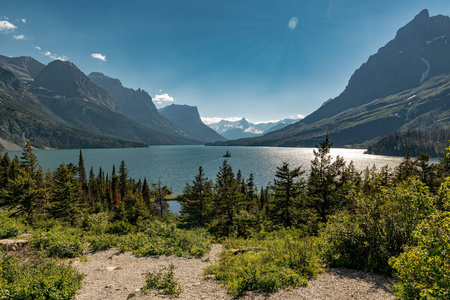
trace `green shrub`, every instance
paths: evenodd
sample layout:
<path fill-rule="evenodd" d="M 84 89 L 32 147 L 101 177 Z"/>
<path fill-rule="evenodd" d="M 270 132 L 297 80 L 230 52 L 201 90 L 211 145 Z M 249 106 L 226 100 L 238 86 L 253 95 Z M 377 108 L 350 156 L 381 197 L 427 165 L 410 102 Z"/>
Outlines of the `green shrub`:
<path fill-rule="evenodd" d="M 84 276 L 76 271 L 73 267 L 61 264 L 51 260 L 35 261 L 32 263 L 28 263 L 20 261 L 15 257 L 4 253 L 0 253 L 0 299 L 21 300 L 44 299 L 53 300 L 65 300 L 74 299 L 82 283 Z"/>
<path fill-rule="evenodd" d="M 394 291 L 397 296 L 402 299 L 450 299 L 450 212 L 438 212 L 432 216 L 426 219 L 419 225 L 414 233 L 414 237 L 416 245 L 406 248 L 404 253 L 400 254 L 397 258 L 391 258 L 389 262 L 395 272 L 394 276 L 399 280 L 394 286 Z M 444 209 L 450 210 L 450 177 L 441 185 L 440 194 Z"/>
<path fill-rule="evenodd" d="M 32 235 L 31 243 L 35 249 L 42 251 L 48 256 L 52 257 L 67 258 L 72 258 L 82 256 L 84 251 L 85 246 L 79 232 L 76 230 L 72 230 L 60 228 L 55 228 L 48 232 L 42 233 L 37 232 Z"/>
<path fill-rule="evenodd" d="M 91 214 L 85 215 L 81 223 L 84 230 L 96 234 L 102 234 L 106 232 L 110 227 L 109 226 L 110 215 L 108 213 L 104 212 L 99 212 L 101 213 Z"/>
<path fill-rule="evenodd" d="M 85 241 L 89 244 L 89 246 L 90 250 L 95 251 L 107 250 L 109 249 L 117 246 L 119 242 L 119 239 L 117 235 L 107 234 L 99 234 L 86 237 Z"/>
<path fill-rule="evenodd" d="M 284 288 L 306 285 L 309 277 L 315 277 L 321 270 L 317 247 L 313 238 L 305 238 L 298 236 L 298 232 L 291 230 L 280 230 L 282 231 L 261 235 L 257 238 L 247 239 L 235 239 L 231 238 L 225 241 L 224 246 L 229 250 L 224 250 L 220 257 L 219 262 L 209 267 L 205 270 L 205 274 L 215 275 L 215 279 L 222 281 L 227 287 L 230 294 L 234 296 L 239 296 L 246 291 L 255 290 L 260 290 L 268 292 L 272 292 Z"/>
<path fill-rule="evenodd" d="M 172 262 L 168 269 L 164 268 L 160 270 L 157 274 L 149 273 L 144 273 L 146 284 L 141 290 L 144 292 L 151 289 L 162 290 L 164 294 L 169 295 L 174 297 L 178 297 L 181 293 L 182 289 L 180 285 L 174 278 L 174 266 Z M 164 271 L 168 271 L 164 273 Z"/>
<path fill-rule="evenodd" d="M 25 227 L 21 222 L 16 219 L 5 217 L 7 216 L 2 216 L 0 219 L 0 238 L 8 238 L 15 237 L 20 234 L 24 232 Z"/>
<path fill-rule="evenodd" d="M 205 229 L 185 230 L 177 229 L 174 223 L 165 223 L 156 221 L 149 224 L 144 232 L 134 233 L 120 237 L 117 245 L 120 251 L 133 251 L 134 254 L 143 256 L 156 255 L 166 255 L 189 256 L 201 257 L 210 251 L 211 247 L 212 238 Z"/>
<path fill-rule="evenodd" d="M 131 233 L 135 231 L 135 229 L 133 225 L 125 221 L 116 221 L 114 222 L 109 224 L 106 229 L 106 233 L 122 235 L 125 235 Z"/>
<path fill-rule="evenodd" d="M 369 270 L 388 274 L 392 271 L 388 263 L 390 257 L 399 255 L 403 250 L 405 245 L 413 245 L 413 232 L 417 225 L 427 216 L 434 212 L 433 199 L 425 185 L 416 179 L 401 183 L 396 186 L 385 188 L 381 188 L 379 192 L 369 196 L 361 194 L 356 195 L 355 213 L 351 214 L 347 212 L 339 213 L 329 218 L 327 225 L 321 233 L 322 240 L 323 258 L 330 265 Z"/>

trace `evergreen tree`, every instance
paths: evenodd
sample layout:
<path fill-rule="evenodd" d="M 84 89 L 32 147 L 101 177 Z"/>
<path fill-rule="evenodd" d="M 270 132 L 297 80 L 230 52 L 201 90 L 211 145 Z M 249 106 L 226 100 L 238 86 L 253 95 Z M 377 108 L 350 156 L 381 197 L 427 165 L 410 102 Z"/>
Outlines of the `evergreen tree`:
<path fill-rule="evenodd" d="M 415 164 L 411 157 L 410 149 L 408 149 L 405 156 L 403 160 L 399 165 L 396 170 L 396 175 L 397 181 L 403 181 L 414 175 Z"/>
<path fill-rule="evenodd" d="M 127 169 L 124 161 L 121 161 L 121 163 L 119 169 L 119 189 L 121 198 L 124 199 L 127 191 L 128 175 L 128 171 Z"/>
<path fill-rule="evenodd" d="M 36 156 L 33 152 L 33 150 L 30 143 L 27 141 L 25 146 L 24 146 L 21 158 L 21 162 L 20 165 L 33 177 L 38 167 L 38 161 Z"/>
<path fill-rule="evenodd" d="M 192 183 L 192 185 L 187 184 L 183 192 L 181 199 L 181 214 L 186 222 L 193 226 L 205 226 L 209 221 L 209 216 L 211 207 L 212 195 L 212 183 L 205 177 L 203 171 L 203 169 L 200 165 L 199 171 Z"/>
<path fill-rule="evenodd" d="M 81 186 L 83 189 L 84 190 L 86 189 L 87 181 L 86 172 L 84 164 L 84 160 L 82 155 L 82 151 L 80 148 L 79 156 L 78 169 L 79 179 Z"/>
<path fill-rule="evenodd" d="M 234 219 L 236 214 L 241 208 L 240 194 L 237 181 L 230 165 L 229 165 L 225 159 L 216 177 L 215 189 L 215 193 L 213 205 L 214 211 L 214 218 L 213 231 L 220 235 L 227 235 L 234 230 Z"/>
<path fill-rule="evenodd" d="M 52 193 L 48 210 L 51 216 L 69 223 L 69 224 L 74 225 L 77 218 L 81 212 L 80 197 L 80 191 L 81 189 L 79 180 L 75 176 L 72 169 L 71 169 L 63 163 L 53 172 L 53 184 Z"/>
<path fill-rule="evenodd" d="M 298 214 L 299 204 L 299 196 L 304 190 L 305 182 L 301 177 L 304 173 L 300 167 L 291 170 L 288 163 L 284 162 L 282 167 L 278 167 L 275 176 L 274 184 L 272 188 L 274 192 L 274 196 L 273 201 L 270 206 L 270 215 L 274 224 L 288 227 L 293 226 L 296 222 L 296 218 Z"/>
<path fill-rule="evenodd" d="M 155 214 L 152 198 L 152 194 L 148 183 L 146 178 L 144 178 L 144 181 L 142 187 L 142 196 L 144 204 L 147 209 L 151 214 Z"/>
<path fill-rule="evenodd" d="M 7 179 L 9 183 L 0 190 L 0 207 L 4 207 L 7 208 L 11 216 L 24 216 L 28 222 L 32 222 L 35 213 L 43 206 L 46 190 L 38 186 L 35 179 L 27 172 L 23 169 L 19 169 L 15 179 Z"/>
<path fill-rule="evenodd" d="M 160 178 L 157 184 L 153 184 L 154 191 L 155 195 L 155 199 L 154 203 L 156 207 L 155 208 L 155 212 L 156 210 L 158 216 L 161 218 L 166 215 L 169 211 L 169 208 L 166 197 L 171 194 L 170 190 L 166 185 L 162 186 Z"/>
<path fill-rule="evenodd" d="M 308 194 L 312 201 L 312 205 L 318 214 L 321 220 L 325 222 L 328 215 L 332 213 L 337 209 L 345 205 L 345 195 L 342 188 L 345 183 L 341 180 L 345 167 L 345 163 L 343 159 L 338 156 L 333 163 L 332 160 L 331 155 L 329 155 L 332 144 L 327 134 L 325 139 L 318 144 L 321 146 L 317 146 L 317 151 L 313 150 L 315 158 L 311 163 L 311 169 L 308 181 Z"/>

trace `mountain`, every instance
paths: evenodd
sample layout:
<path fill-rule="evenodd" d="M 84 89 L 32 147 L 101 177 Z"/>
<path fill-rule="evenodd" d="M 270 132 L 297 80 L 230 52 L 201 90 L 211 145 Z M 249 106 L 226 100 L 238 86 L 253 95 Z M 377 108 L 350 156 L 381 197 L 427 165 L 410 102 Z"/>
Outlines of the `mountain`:
<path fill-rule="evenodd" d="M 442 15 L 430 17 L 427 10 L 423 10 L 410 22 L 398 31 L 395 38 L 373 55 L 352 75 L 346 88 L 339 96 L 326 102 L 317 110 L 301 121 L 277 131 L 255 138 L 226 142 L 221 144 L 280 146 L 315 146 L 328 133 L 335 146 L 354 146 L 364 147 L 374 141 L 398 130 L 445 127 L 447 123 L 439 121 L 433 123 L 431 116 L 447 119 L 448 108 L 447 104 L 449 100 L 446 95 L 448 78 L 445 74 L 450 72 L 450 18 Z"/>
<path fill-rule="evenodd" d="M 430 78 L 450 71 L 450 46 L 449 42 L 450 34 L 450 18 L 442 15 L 429 17 L 428 10 L 423 10 L 410 22 L 398 31 L 394 39 L 388 43 L 375 54 L 369 57 L 368 61 L 361 66 L 351 77 L 347 86 L 342 94 L 322 106 L 303 120 L 302 124 L 311 124 L 317 121 L 337 114 L 349 108 L 356 107 L 370 102 L 376 99 L 401 92 L 418 86 Z"/>
<path fill-rule="evenodd" d="M 71 62 L 53 61 L 46 66 L 29 86 L 30 90 L 44 106 L 61 119 L 72 126 L 90 133 L 152 145 L 171 144 L 194 144 L 199 142 L 182 135 L 174 131 L 166 132 L 147 127 L 132 120 L 118 112 L 113 98 L 109 96 L 108 92 L 90 81 L 88 77 Z"/>
<path fill-rule="evenodd" d="M 403 132 L 414 130 L 436 130 L 441 129 L 450 130 L 450 74 L 444 74 L 430 79 L 418 87 L 393 95 L 375 100 L 367 104 L 352 108 L 333 116 L 303 127 L 299 131 L 296 123 L 282 129 L 257 138 L 226 142 L 230 145 L 286 146 L 287 147 L 300 146 L 312 147 L 318 144 L 328 134 L 336 147 L 351 146 L 367 146 L 367 144 L 396 131 Z"/>
<path fill-rule="evenodd" d="M 163 108 L 159 110 L 159 112 L 182 129 L 184 131 L 189 134 L 189 136 L 197 140 L 207 143 L 209 142 L 222 141 L 227 140 L 225 138 L 209 127 L 204 124 L 201 119 L 198 110 L 196 106 L 180 105 L 173 104 Z"/>
<path fill-rule="evenodd" d="M 17 79 L 11 71 L 0 68 L 0 148 L 10 150 L 20 150 L 24 145 L 26 141 L 30 141 L 33 146 L 41 149 L 48 148 L 94 148 L 117 147 L 141 147 L 145 144 L 132 142 L 90 134 L 75 128 L 72 128 L 43 106 L 37 98 L 30 93 L 24 84 Z"/>
<path fill-rule="evenodd" d="M 238 121 L 234 121 L 222 120 L 216 123 L 209 124 L 208 126 L 226 138 L 232 140 L 244 138 L 260 136 L 266 133 L 274 131 L 280 129 L 289 125 L 299 120 L 294 119 L 285 119 L 280 121 L 255 124 L 249 122 L 244 118 Z"/>
<path fill-rule="evenodd" d="M 36 77 L 34 81 L 30 83 L 30 89 L 33 93 L 40 94 L 58 99 L 59 98 L 80 98 L 87 102 L 95 103 L 106 107 L 112 110 L 115 110 L 115 104 L 114 99 L 110 97 L 106 91 L 90 81 L 88 77 L 71 62 L 56 60 L 47 65 Z"/>
<path fill-rule="evenodd" d="M 113 97 L 121 112 L 129 118 L 142 124 L 150 128 L 164 132 L 169 132 L 172 134 L 180 134 L 187 137 L 186 133 L 185 133 L 159 113 L 150 96 L 146 91 L 140 89 L 136 90 L 124 87 L 119 79 L 109 77 L 99 72 L 91 72 L 88 76 L 91 81 L 100 87 L 104 89 Z"/>
<path fill-rule="evenodd" d="M 25 83 L 32 82 L 36 76 L 44 69 L 45 65 L 30 57 L 12 57 L 12 58 L 0 55 L 0 67 L 13 73 L 17 79 Z"/>

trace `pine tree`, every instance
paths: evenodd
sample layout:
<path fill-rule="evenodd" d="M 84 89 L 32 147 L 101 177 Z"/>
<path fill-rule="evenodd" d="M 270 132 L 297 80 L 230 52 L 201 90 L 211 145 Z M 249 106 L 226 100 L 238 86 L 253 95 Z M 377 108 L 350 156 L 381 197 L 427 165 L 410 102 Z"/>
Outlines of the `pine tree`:
<path fill-rule="evenodd" d="M 126 195 L 127 190 L 128 176 L 128 171 L 127 169 L 124 161 L 121 161 L 121 163 L 119 169 L 119 189 L 121 198 L 124 199 Z"/>
<path fill-rule="evenodd" d="M 204 174 L 203 169 L 200 165 L 199 171 L 192 183 L 192 185 L 186 184 L 185 189 L 181 198 L 181 214 L 186 222 L 193 226 L 205 226 L 209 221 L 209 216 L 211 207 L 212 195 L 212 190 L 211 188 L 212 184 Z"/>
<path fill-rule="evenodd" d="M 170 195 L 171 193 L 168 187 L 164 185 L 163 187 L 159 178 L 158 183 L 153 184 L 154 191 L 155 195 L 155 199 L 154 203 L 156 207 L 155 208 L 155 212 L 156 210 L 158 216 L 161 218 L 166 215 L 169 211 L 169 207 L 167 201 L 166 196 Z"/>
<path fill-rule="evenodd" d="M 142 188 L 142 195 L 144 204 L 149 212 L 152 214 L 155 214 L 153 204 L 151 191 L 148 183 L 146 178 L 144 178 L 144 180 Z"/>
<path fill-rule="evenodd" d="M 22 154 L 21 159 L 22 160 L 20 164 L 31 176 L 35 176 L 34 175 L 38 167 L 38 161 L 36 156 L 33 152 L 33 150 L 30 143 L 27 141 L 25 146 L 24 146 Z"/>
<path fill-rule="evenodd" d="M 321 141 L 317 149 L 313 151 L 315 157 L 311 164 L 311 171 L 308 180 L 308 192 L 313 202 L 313 205 L 322 221 L 326 221 L 327 216 L 333 212 L 338 208 L 344 205 L 345 197 L 342 192 L 343 182 L 341 177 L 345 168 L 345 163 L 343 159 L 338 156 L 333 163 L 330 155 L 329 155 L 332 144 L 327 134 L 325 140 Z"/>
<path fill-rule="evenodd" d="M 53 172 L 53 184 L 52 193 L 48 210 L 51 216 L 55 218 L 60 219 L 74 226 L 74 224 L 81 211 L 80 198 L 80 191 L 81 189 L 79 180 L 76 178 L 72 169 L 63 163 Z"/>
<path fill-rule="evenodd" d="M 300 167 L 291 170 L 288 163 L 284 162 L 282 167 L 278 167 L 275 176 L 274 184 L 272 188 L 274 192 L 274 196 L 273 201 L 270 205 L 270 215 L 274 224 L 281 225 L 287 227 L 294 226 L 296 217 L 298 215 L 299 203 L 299 196 L 304 190 L 305 182 L 301 177 L 304 173 Z"/>
<path fill-rule="evenodd" d="M 80 148 L 79 154 L 78 171 L 80 184 L 84 191 L 85 189 L 87 184 L 86 169 L 85 171 L 84 161 L 82 153 L 82 151 Z"/>
<path fill-rule="evenodd" d="M 240 197 L 241 195 L 238 188 L 239 186 L 231 167 L 225 159 L 216 177 L 214 201 L 213 202 L 214 218 L 213 231 L 220 235 L 229 235 L 234 229 L 234 221 L 236 213 L 240 211 L 242 203 Z"/>

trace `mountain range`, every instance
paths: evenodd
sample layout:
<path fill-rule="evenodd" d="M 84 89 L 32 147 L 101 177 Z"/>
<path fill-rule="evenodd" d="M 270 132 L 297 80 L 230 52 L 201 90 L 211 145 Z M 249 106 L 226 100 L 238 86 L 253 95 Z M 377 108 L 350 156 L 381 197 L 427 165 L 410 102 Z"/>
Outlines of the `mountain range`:
<path fill-rule="evenodd" d="M 132 147 L 149 145 L 194 144 L 216 141 L 213 137 L 202 140 L 200 136 L 192 136 L 186 132 L 190 130 L 187 126 L 183 129 L 158 112 L 149 94 L 140 89 L 136 90 L 123 87 L 120 81 L 97 72 L 92 73 L 88 77 L 71 62 L 57 60 L 45 65 L 29 57 L 11 57 L 0 56 L 0 108 L 3 115 L 0 126 L 0 144 L 5 148 L 21 148 L 27 139 L 36 148 L 77 148 L 100 147 Z M 217 140 L 224 140 L 218 133 Z"/>
<path fill-rule="evenodd" d="M 403 132 L 412 130 L 449 129 L 449 105 L 450 101 L 448 86 L 450 67 L 450 17 L 441 15 L 430 17 L 427 10 L 423 10 L 410 22 L 399 30 L 394 38 L 372 56 L 352 75 L 346 88 L 338 97 L 328 100 L 317 110 L 300 121 L 284 128 L 260 137 L 218 143 L 214 145 L 290 146 L 314 146 L 328 134 L 336 147 L 365 147 L 394 132 Z"/>
<path fill-rule="evenodd" d="M 298 119 L 284 119 L 279 121 L 262 123 L 254 124 L 250 122 L 244 118 L 237 121 L 222 120 L 218 122 L 209 124 L 207 125 L 227 139 L 232 140 L 260 136 L 265 134 L 285 127 L 298 121 Z"/>

